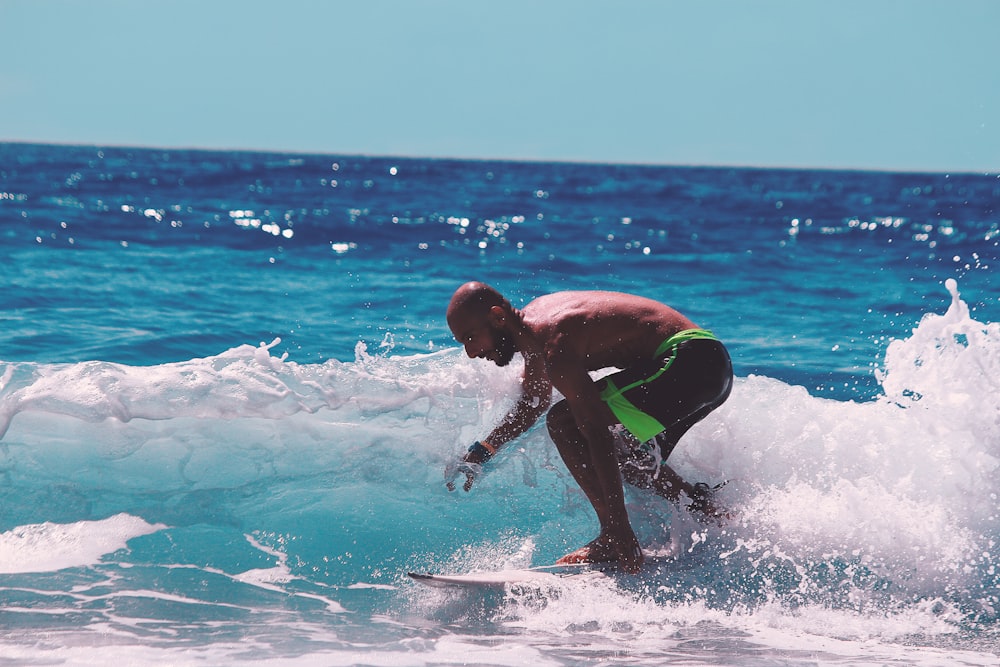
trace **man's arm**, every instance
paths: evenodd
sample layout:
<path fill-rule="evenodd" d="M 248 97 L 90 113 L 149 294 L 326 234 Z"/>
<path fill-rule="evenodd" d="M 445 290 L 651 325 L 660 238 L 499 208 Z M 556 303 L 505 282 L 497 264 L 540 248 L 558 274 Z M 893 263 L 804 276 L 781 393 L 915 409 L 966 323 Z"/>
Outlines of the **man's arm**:
<path fill-rule="evenodd" d="M 551 403 L 552 385 L 548 378 L 544 361 L 539 355 L 526 355 L 522 382 L 521 393 L 517 401 L 498 426 L 493 429 L 484 441 L 479 441 L 457 462 L 449 464 L 445 471 L 446 486 L 450 491 L 455 489 L 454 479 L 464 473 L 466 477 L 463 488 L 467 493 L 481 470 L 482 464 L 493 456 L 500 447 L 528 430 L 548 408 Z"/>
<path fill-rule="evenodd" d="M 494 451 L 525 432 L 546 412 L 551 403 L 552 385 L 548 378 L 544 362 L 540 355 L 526 355 L 520 395 L 517 401 L 501 422 L 485 438 L 486 445 Z M 467 453 L 465 460 L 472 463 L 482 463 L 486 458 L 480 450 Z"/>

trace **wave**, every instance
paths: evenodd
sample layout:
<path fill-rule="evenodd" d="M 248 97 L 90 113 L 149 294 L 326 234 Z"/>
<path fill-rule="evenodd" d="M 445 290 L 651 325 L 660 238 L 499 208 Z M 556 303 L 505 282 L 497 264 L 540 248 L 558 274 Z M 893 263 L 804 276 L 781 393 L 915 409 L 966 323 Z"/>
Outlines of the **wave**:
<path fill-rule="evenodd" d="M 470 493 L 444 491 L 443 466 L 501 417 L 517 387 L 518 368 L 499 369 L 465 358 L 457 348 L 419 355 L 393 356 L 390 340 L 378 355 L 359 343 L 353 361 L 302 365 L 271 354 L 277 342 L 239 346 L 212 357 L 147 367 L 98 362 L 71 364 L 10 363 L 2 365 L 0 467 L 5 571 L 19 573 L 51 544 L 74 544 L 65 535 L 81 534 L 80 558 L 54 562 L 53 567 L 86 567 L 114 552 L 141 537 L 145 562 L 177 564 L 177 544 L 188 538 L 210 563 L 233 551 L 256 554 L 212 570 L 237 575 L 281 570 L 274 586 L 305 579 L 317 585 L 396 587 L 405 569 L 461 570 L 546 563 L 594 536 L 596 526 L 589 506 L 539 427 L 505 450 Z M 995 480 L 1000 461 L 1000 324 L 974 321 L 953 282 L 947 283 L 953 300 L 945 315 L 925 314 L 908 338 L 891 342 L 877 375 L 882 395 L 864 403 L 815 397 L 804 388 L 755 374 L 738 380 L 729 402 L 689 432 L 671 459 L 678 471 L 692 481 L 727 482 L 718 496 L 736 517 L 722 527 L 698 524 L 683 507 L 629 490 L 629 509 L 641 541 L 670 563 L 651 578 L 620 586 L 614 604 L 651 619 L 696 605 L 701 618 L 748 615 L 787 625 L 791 608 L 805 631 L 855 636 L 883 636 L 995 625 L 1000 607 L 995 543 L 1000 539 L 1000 513 Z M 564 604 L 553 600 L 542 614 L 531 600 L 514 597 L 505 612 L 540 629 L 567 618 Z M 583 615 L 601 627 L 617 623 L 608 603 L 592 602 Z M 844 615 L 835 629 L 822 629 L 832 610 Z M 871 619 L 900 618 L 891 631 Z"/>

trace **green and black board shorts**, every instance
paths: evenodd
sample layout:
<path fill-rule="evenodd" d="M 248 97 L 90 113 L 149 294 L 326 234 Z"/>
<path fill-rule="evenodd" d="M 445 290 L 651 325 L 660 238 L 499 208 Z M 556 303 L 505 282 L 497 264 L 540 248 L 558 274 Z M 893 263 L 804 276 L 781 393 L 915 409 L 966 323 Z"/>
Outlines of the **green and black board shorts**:
<path fill-rule="evenodd" d="M 692 426 L 724 402 L 732 391 L 733 377 L 731 360 L 725 346 L 709 331 L 702 329 L 688 329 L 675 334 L 661 344 L 650 362 L 623 370 L 598 381 L 602 399 L 606 402 L 619 421 L 641 444 L 665 432 L 672 445 Z"/>

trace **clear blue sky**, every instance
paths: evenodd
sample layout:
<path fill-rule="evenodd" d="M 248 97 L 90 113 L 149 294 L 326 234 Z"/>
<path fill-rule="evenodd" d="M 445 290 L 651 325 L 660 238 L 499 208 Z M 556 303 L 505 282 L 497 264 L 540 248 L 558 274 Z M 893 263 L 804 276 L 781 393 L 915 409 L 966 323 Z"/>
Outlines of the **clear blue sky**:
<path fill-rule="evenodd" d="M 1000 0 L 653 0 L 645 1 L 535 0 L 329 0 L 0 0 L 0 140 L 175 147 L 243 148 L 368 155 L 439 156 L 670 164 L 796 166 L 948 171 L 1000 171 Z"/>

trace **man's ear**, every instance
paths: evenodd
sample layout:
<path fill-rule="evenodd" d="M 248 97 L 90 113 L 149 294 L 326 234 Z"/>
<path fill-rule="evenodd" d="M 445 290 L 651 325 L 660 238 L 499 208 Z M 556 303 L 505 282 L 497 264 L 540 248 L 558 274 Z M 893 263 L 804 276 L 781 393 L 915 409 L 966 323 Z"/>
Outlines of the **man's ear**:
<path fill-rule="evenodd" d="M 488 315 L 490 323 L 495 327 L 501 327 L 506 323 L 507 313 L 501 306 L 495 305 L 490 308 Z"/>

